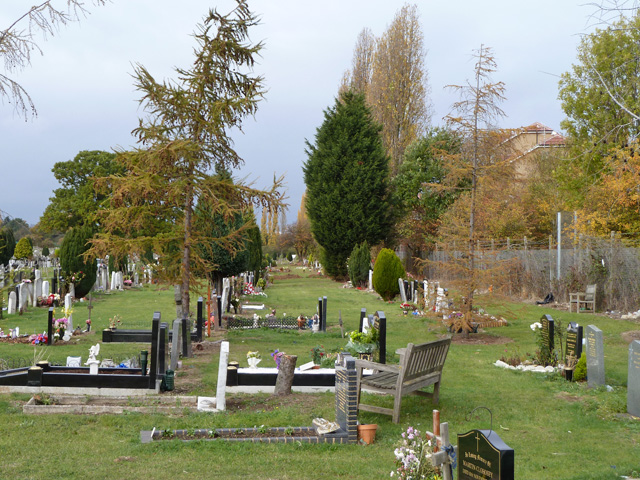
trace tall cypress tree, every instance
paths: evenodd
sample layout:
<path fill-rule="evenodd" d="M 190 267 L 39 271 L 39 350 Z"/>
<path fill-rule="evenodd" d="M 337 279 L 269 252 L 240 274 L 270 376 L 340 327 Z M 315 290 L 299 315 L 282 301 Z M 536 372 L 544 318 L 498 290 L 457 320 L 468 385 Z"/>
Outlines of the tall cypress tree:
<path fill-rule="evenodd" d="M 386 238 L 391 228 L 390 205 L 388 193 L 388 176 L 389 160 L 385 153 L 380 136 L 381 127 L 374 121 L 362 95 L 346 91 L 335 103 L 333 107 L 326 110 L 323 124 L 317 130 L 314 144 L 307 143 L 307 159 L 303 168 L 307 190 L 306 207 L 313 235 L 323 250 L 323 266 L 331 277 L 345 277 L 347 273 L 346 261 L 355 245 L 366 241 L 371 245 L 376 245 Z"/>

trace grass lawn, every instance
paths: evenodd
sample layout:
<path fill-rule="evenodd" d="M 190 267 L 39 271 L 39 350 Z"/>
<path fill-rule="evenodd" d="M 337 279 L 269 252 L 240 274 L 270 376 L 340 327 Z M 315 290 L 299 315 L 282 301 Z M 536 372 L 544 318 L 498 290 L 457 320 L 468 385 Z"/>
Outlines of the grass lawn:
<path fill-rule="evenodd" d="M 453 342 L 445 365 L 439 406 L 442 421 L 449 422 L 451 437 L 456 444 L 456 435 L 475 428 L 490 429 L 490 416 L 484 409 L 469 417 L 474 407 L 485 406 L 493 413 L 493 428 L 515 452 L 515 478 L 520 479 L 612 479 L 640 471 L 640 420 L 625 416 L 628 348 L 620 334 L 640 328 L 637 323 L 525 304 L 494 297 L 482 297 L 477 302 L 488 312 L 506 317 L 510 326 L 485 330 L 478 343 Z M 430 430 L 433 405 L 428 398 L 405 397 L 400 425 L 393 425 L 389 416 L 361 412 L 360 423 L 379 423 L 375 444 L 370 446 L 268 445 L 241 443 L 168 441 L 141 446 L 138 433 L 143 429 L 301 426 L 310 425 L 314 417 L 335 418 L 334 394 L 299 394 L 278 398 L 267 395 L 227 395 L 228 411 L 221 414 L 187 413 L 176 415 L 135 414 L 88 416 L 30 416 L 22 414 L 22 405 L 30 396 L 22 394 L 0 395 L 0 478 L 93 478 L 97 479 L 252 478 L 260 479 L 387 478 L 394 465 L 393 447 L 408 425 Z M 345 346 L 337 320 L 340 312 L 346 332 L 357 329 L 360 309 L 385 311 L 388 321 L 388 353 L 409 343 L 428 341 L 446 333 L 436 318 L 403 316 L 398 302 L 386 303 L 370 292 L 347 289 L 323 277 L 293 267 L 276 275 L 274 285 L 267 289 L 268 296 L 255 299 L 287 317 L 315 313 L 318 297 L 328 297 L 328 333 L 259 330 L 216 332 L 214 338 L 230 340 L 230 359 L 246 366 L 246 351 L 259 350 L 263 358 L 261 366 L 273 366 L 270 353 L 277 349 L 298 355 L 298 364 L 310 361 L 310 348 L 322 344 L 327 352 Z M 534 352 L 537 346 L 529 326 L 546 312 L 565 325 L 568 321 L 597 325 L 604 333 L 606 381 L 614 390 L 587 388 L 585 384 L 569 383 L 557 376 L 506 371 L 491 365 L 507 351 Z M 150 328 L 153 311 L 160 311 L 164 320 L 174 319 L 173 290 L 149 287 L 94 297 L 93 332 L 45 349 L 51 361 L 64 363 L 67 355 L 81 355 L 85 361 L 90 346 L 100 340 L 100 333 L 114 314 L 122 315 L 123 328 Z M 177 393 L 215 396 L 218 356 L 208 349 L 185 361 L 175 378 Z M 22 333 L 42 332 L 46 327 L 46 309 L 32 309 L 25 314 L 0 320 L 3 330 L 19 325 Z M 148 347 L 144 344 L 103 344 L 100 357 L 124 358 Z M 0 358 L 34 357 L 34 346 L 0 343 Z M 74 325 L 83 325 L 87 316 L 86 303 L 74 304 Z M 367 403 L 392 406 L 392 398 L 367 396 Z"/>

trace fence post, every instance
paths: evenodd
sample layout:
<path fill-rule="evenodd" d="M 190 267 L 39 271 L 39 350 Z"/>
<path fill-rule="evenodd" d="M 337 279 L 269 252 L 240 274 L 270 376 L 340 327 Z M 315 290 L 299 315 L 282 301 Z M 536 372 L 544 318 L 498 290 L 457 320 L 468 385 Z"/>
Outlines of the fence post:
<path fill-rule="evenodd" d="M 552 259 L 552 246 L 553 236 L 549 234 L 549 248 L 548 246 L 549 254 L 549 291 L 552 291 L 553 276 Z"/>
<path fill-rule="evenodd" d="M 562 228 L 561 223 L 562 213 L 558 211 L 557 216 L 557 268 L 556 277 L 559 283 L 561 276 L 561 246 L 562 242 L 561 237 L 561 233 Z"/>

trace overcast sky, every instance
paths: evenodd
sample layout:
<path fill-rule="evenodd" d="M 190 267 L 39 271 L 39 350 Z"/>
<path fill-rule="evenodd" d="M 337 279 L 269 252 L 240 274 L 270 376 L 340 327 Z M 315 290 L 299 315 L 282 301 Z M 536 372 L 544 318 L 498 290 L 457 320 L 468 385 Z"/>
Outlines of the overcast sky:
<path fill-rule="evenodd" d="M 158 79 L 173 77 L 173 66 L 188 68 L 192 62 L 193 31 L 210 7 L 226 13 L 234 6 L 234 1 L 114 0 L 104 7 L 90 7 L 90 16 L 61 30 L 56 37 L 40 42 L 44 54 L 33 56 L 32 65 L 11 77 L 28 90 L 38 109 L 38 117 L 24 122 L 5 101 L 0 106 L 1 168 L 0 210 L 35 225 L 58 185 L 51 171 L 55 162 L 71 160 L 81 150 L 111 150 L 135 145 L 130 133 L 142 115 L 132 81 L 133 64 L 141 63 Z M 305 160 L 305 139 L 312 140 L 323 119 L 323 110 L 332 105 L 344 71 L 349 68 L 357 35 L 366 26 L 377 36 L 382 34 L 404 2 L 388 0 L 253 0 L 248 5 L 262 17 L 262 24 L 251 32 L 252 40 L 266 44 L 256 72 L 265 76 L 268 92 L 255 118 L 244 122 L 244 135 L 237 135 L 236 147 L 246 164 L 234 176 L 254 181 L 256 187 L 266 187 L 276 175 L 286 175 L 290 223 L 295 221 L 304 187 L 302 165 Z M 589 17 L 594 9 L 582 0 L 540 0 L 533 2 L 498 0 L 488 1 L 417 1 L 425 40 L 434 125 L 440 124 L 457 97 L 442 87 L 462 83 L 473 74 L 471 52 L 482 44 L 493 48 L 499 69 L 493 80 L 505 81 L 508 99 L 502 106 L 507 116 L 501 127 L 519 127 L 538 121 L 558 131 L 564 117 L 557 96 L 558 76 L 572 67 L 581 35 L 591 30 Z M 16 0 L 0 5 L 0 29 L 5 29 L 26 10 L 31 2 Z"/>

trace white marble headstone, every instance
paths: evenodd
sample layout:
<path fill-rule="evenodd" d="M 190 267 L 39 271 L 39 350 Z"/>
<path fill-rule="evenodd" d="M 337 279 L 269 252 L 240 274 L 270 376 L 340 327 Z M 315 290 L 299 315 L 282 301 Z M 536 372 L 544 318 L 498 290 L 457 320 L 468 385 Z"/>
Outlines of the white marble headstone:
<path fill-rule="evenodd" d="M 229 350 L 229 342 L 221 341 L 220 356 L 218 377 L 216 397 L 216 408 L 219 410 L 226 410 L 226 401 L 225 397 L 226 393 L 227 373 Z"/>
<path fill-rule="evenodd" d="M 70 312 L 72 308 L 72 297 L 70 293 L 66 294 L 64 299 L 65 305 L 65 312 Z M 67 313 L 68 324 L 67 327 L 67 331 L 71 333 L 73 332 L 73 320 L 72 315 L 71 313 Z"/>
<path fill-rule="evenodd" d="M 49 282 L 48 280 L 44 280 L 42 283 L 42 296 L 44 297 L 48 297 L 50 293 L 50 287 Z"/>
<path fill-rule="evenodd" d="M 8 307 L 8 314 L 15 314 L 17 309 L 16 302 L 16 295 L 15 291 L 11 291 L 9 294 Z"/>

